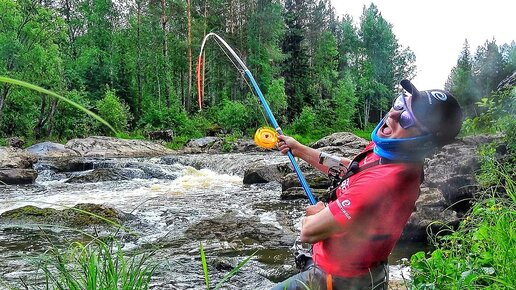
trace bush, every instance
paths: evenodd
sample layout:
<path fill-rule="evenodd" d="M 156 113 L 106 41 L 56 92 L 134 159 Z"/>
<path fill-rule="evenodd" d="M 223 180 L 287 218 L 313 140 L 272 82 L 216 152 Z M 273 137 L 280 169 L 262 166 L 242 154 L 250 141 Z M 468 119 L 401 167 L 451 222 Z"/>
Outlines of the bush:
<path fill-rule="evenodd" d="M 118 131 L 124 131 L 128 129 L 128 125 L 131 117 L 128 106 L 124 103 L 116 96 L 114 91 L 108 89 L 105 93 L 104 97 L 95 104 L 97 108 L 99 116 L 105 120 L 113 127 Z M 104 133 L 110 134 L 109 128 L 103 126 L 99 129 Z"/>
<path fill-rule="evenodd" d="M 245 132 L 250 125 L 251 119 L 246 106 L 238 101 L 232 101 L 225 99 L 219 106 L 215 113 L 216 117 L 216 121 L 224 128 L 229 130 L 233 132 Z"/>
<path fill-rule="evenodd" d="M 90 117 L 89 115 L 65 102 L 59 102 L 54 119 L 53 131 L 53 135 L 55 135 L 59 138 L 66 139 L 70 139 L 78 137 L 84 137 L 90 134 L 97 121 Z M 81 105 L 86 108 L 91 107 L 87 100 L 87 94 L 83 91 L 78 91 L 74 90 L 62 95 L 65 97 Z"/>
<path fill-rule="evenodd" d="M 311 132 L 315 129 L 315 122 L 317 118 L 316 114 L 312 108 L 307 106 L 308 107 L 304 107 L 301 113 L 292 123 L 292 129 L 298 134 L 307 134 Z"/>

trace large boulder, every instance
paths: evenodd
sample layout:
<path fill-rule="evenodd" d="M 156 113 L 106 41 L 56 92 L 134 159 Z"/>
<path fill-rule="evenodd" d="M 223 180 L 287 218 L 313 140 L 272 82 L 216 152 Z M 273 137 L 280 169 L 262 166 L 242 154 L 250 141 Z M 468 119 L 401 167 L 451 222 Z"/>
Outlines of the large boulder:
<path fill-rule="evenodd" d="M 259 159 L 246 165 L 244 172 L 243 184 L 265 183 L 269 182 L 274 181 L 280 182 L 287 172 L 291 172 L 288 166 L 288 161 L 277 163 L 270 162 L 267 160 Z"/>
<path fill-rule="evenodd" d="M 458 225 L 459 219 L 457 213 L 451 209 L 444 198 L 442 193 L 439 189 L 433 188 L 422 187 L 420 195 L 415 205 L 415 209 L 407 223 L 400 239 L 401 242 L 425 242 L 428 238 L 428 233 L 436 234 L 441 230 L 445 228 L 452 228 Z"/>
<path fill-rule="evenodd" d="M 83 157 L 103 157 L 107 158 L 114 157 L 151 157 L 168 155 L 175 152 L 161 145 L 153 142 L 141 140 L 128 140 L 102 136 L 94 136 L 81 139 L 72 139 L 65 144 L 65 147 L 79 153 Z"/>
<path fill-rule="evenodd" d="M 33 183 L 37 176 L 37 172 L 33 168 L 33 164 L 38 161 L 36 156 L 22 149 L 11 147 L 0 147 L 0 184 L 29 184 Z"/>
<path fill-rule="evenodd" d="M 81 155 L 77 152 L 65 147 L 65 145 L 59 143 L 49 142 L 41 142 L 43 143 L 38 143 L 31 146 L 26 149 L 29 152 L 35 155 L 40 159 L 45 158 L 66 158 L 77 157 Z"/>
<path fill-rule="evenodd" d="M 446 145 L 435 154 L 425 161 L 425 176 L 424 185 L 430 188 L 436 188 L 440 190 L 446 201 L 447 206 L 451 206 L 453 210 L 463 213 L 470 208 L 469 202 L 479 190 L 475 175 L 480 168 L 480 162 L 478 152 L 479 147 L 483 145 L 488 144 L 495 140 L 501 139 L 500 135 L 478 135 L 461 138 L 451 144 Z"/>

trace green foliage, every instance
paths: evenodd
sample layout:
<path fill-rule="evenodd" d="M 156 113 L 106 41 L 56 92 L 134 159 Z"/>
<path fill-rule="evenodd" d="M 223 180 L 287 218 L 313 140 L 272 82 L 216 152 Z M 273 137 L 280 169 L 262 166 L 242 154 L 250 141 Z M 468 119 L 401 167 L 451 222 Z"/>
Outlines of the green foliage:
<path fill-rule="evenodd" d="M 72 243 L 69 248 L 63 251 L 55 247 L 51 249 L 46 258 L 41 260 L 39 267 L 46 276 L 46 287 L 52 289 L 107 289 L 148 289 L 150 280 L 155 270 L 155 265 L 149 263 L 153 253 L 146 253 L 127 257 L 119 244 L 114 245 L 110 245 L 100 240 L 95 240 L 87 244 L 76 242 Z"/>
<path fill-rule="evenodd" d="M 161 130 L 172 129 L 176 137 L 177 136 L 185 136 L 185 138 L 198 138 L 204 136 L 207 129 L 211 124 L 204 116 L 199 114 L 189 117 L 187 113 L 181 107 L 175 106 L 169 108 L 157 101 L 150 99 L 145 99 L 144 104 L 144 113 L 138 122 L 137 126 L 146 132 L 156 130 Z M 178 140 L 177 144 L 182 143 Z"/>
<path fill-rule="evenodd" d="M 277 120 L 279 124 L 286 122 L 286 112 L 288 104 L 287 103 L 287 97 L 285 91 L 285 80 L 282 78 L 273 80 L 266 97 L 267 102 Z"/>
<path fill-rule="evenodd" d="M 95 125 L 95 120 L 85 115 L 83 111 L 81 111 L 65 102 L 59 102 L 55 116 L 54 123 L 54 132 L 53 134 L 59 138 L 70 139 L 78 137 L 86 137 L 92 132 Z M 64 97 L 86 108 L 90 107 L 86 92 L 73 90 L 64 94 Z"/>
<path fill-rule="evenodd" d="M 516 259 L 516 231 L 516 187 L 513 168 L 510 163 L 497 163 L 494 147 L 490 146 L 482 151 L 483 159 L 480 181 L 484 186 L 483 194 L 477 199 L 469 213 L 461 222 L 457 230 L 450 229 L 451 234 L 445 236 L 437 237 L 435 241 L 436 249 L 428 256 L 421 252 L 412 256 L 411 261 L 414 289 L 509 289 L 516 284 L 516 269 L 513 264 Z"/>
<path fill-rule="evenodd" d="M 244 132 L 250 123 L 251 119 L 249 114 L 248 109 L 242 102 L 236 101 L 232 101 L 225 99 L 221 104 L 218 109 L 215 113 L 215 117 L 218 124 L 232 132 Z"/>
<path fill-rule="evenodd" d="M 316 121 L 317 117 L 315 112 L 313 111 L 315 110 L 310 107 L 305 107 L 301 113 L 298 118 L 297 118 L 293 121 L 291 126 L 294 131 L 299 134 L 307 134 L 313 131 L 316 127 Z"/>
<path fill-rule="evenodd" d="M 464 120 L 462 133 L 468 135 L 478 133 L 493 133 L 502 131 L 507 132 L 514 132 L 510 130 L 511 126 L 514 126 L 514 120 L 513 116 L 516 115 L 516 88 L 501 91 L 479 100 L 476 104 L 483 112 L 478 116 Z M 514 142 L 509 140 L 508 144 L 514 144 Z M 511 136 L 514 134 L 506 134 Z"/>
<path fill-rule="evenodd" d="M 103 98 L 96 102 L 96 107 L 99 115 L 114 127 L 118 131 L 124 131 L 128 129 L 128 125 L 131 118 L 132 118 L 129 111 L 129 107 L 124 103 L 116 96 L 114 91 L 108 89 L 105 93 Z M 104 128 L 100 128 L 105 133 L 110 133 Z"/>
<path fill-rule="evenodd" d="M 339 80 L 334 92 L 335 106 L 334 110 L 335 114 L 335 118 L 333 126 L 334 129 L 341 131 L 350 130 L 353 126 L 352 120 L 355 115 L 358 99 L 355 94 L 356 90 L 355 86 L 350 76 L 346 74 L 346 76 L 343 80 Z"/>

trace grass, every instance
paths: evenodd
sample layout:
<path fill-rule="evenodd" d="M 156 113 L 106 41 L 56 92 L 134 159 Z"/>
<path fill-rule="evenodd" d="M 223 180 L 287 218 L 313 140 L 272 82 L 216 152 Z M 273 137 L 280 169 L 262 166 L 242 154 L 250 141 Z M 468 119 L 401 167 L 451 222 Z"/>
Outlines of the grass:
<path fill-rule="evenodd" d="M 157 265 L 149 260 L 153 256 L 154 252 L 143 253 L 131 256 L 126 256 L 119 243 L 114 241 L 106 243 L 98 238 L 86 244 L 78 242 L 73 242 L 66 250 L 61 250 L 56 247 L 52 247 L 49 252 L 40 259 L 38 267 L 44 274 L 45 283 L 44 289 L 104 289 L 108 290 L 123 289 L 148 289 L 151 278 Z"/>

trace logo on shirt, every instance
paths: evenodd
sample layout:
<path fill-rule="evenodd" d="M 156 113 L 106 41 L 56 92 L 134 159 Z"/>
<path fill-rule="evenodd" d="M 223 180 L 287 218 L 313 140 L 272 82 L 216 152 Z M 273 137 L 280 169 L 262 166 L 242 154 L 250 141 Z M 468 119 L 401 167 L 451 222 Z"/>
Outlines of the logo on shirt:
<path fill-rule="evenodd" d="M 349 186 L 349 179 L 350 178 L 346 179 L 340 184 L 340 188 L 343 190 L 347 189 Z"/>
<path fill-rule="evenodd" d="M 345 200 L 341 200 L 343 201 L 337 200 L 336 202 L 339 207 L 339 208 L 347 219 L 351 219 L 351 215 L 349 213 L 345 208 L 351 205 L 351 201 L 347 199 Z"/>

